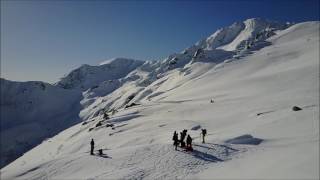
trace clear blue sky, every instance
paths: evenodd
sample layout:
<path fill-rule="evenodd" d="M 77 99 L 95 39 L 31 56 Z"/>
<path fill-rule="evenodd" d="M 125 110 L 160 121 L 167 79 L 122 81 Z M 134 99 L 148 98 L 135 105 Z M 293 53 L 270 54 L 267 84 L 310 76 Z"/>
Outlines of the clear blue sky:
<path fill-rule="evenodd" d="M 174 52 L 178 52 L 211 34 L 217 29 L 231 24 L 236 21 L 242 21 L 248 18 L 255 17 L 267 18 L 271 20 L 297 22 L 315 20 L 319 20 L 319 0 L 249 0 L 177 1 L 158 1 L 154 0 L 148 1 L 107 1 L 95 0 L 91 1 L 61 0 L 34 0 L 18 1 L 20 0 L 5 1 L 1 0 L 1 77 L 12 80 L 24 81 L 31 80 L 40 80 L 48 82 L 54 82 L 72 69 L 84 64 L 95 65 L 104 60 L 115 57 L 125 57 L 144 60 L 157 60 L 162 59 Z"/>

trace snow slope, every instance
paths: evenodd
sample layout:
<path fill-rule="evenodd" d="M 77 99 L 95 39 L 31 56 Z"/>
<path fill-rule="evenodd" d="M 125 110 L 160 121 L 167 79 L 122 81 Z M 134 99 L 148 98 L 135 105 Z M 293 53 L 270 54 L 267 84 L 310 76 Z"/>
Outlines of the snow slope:
<path fill-rule="evenodd" d="M 269 45 L 257 49 L 251 48 L 239 55 L 237 50 L 233 52 L 235 56 L 227 56 L 218 61 L 193 61 L 198 56 L 196 45 L 179 54 L 168 57 L 164 62 L 147 62 L 121 79 L 124 83 L 110 94 L 99 97 L 79 114 L 86 122 L 75 125 L 47 140 L 7 166 L 1 169 L 1 179 L 8 179 L 149 179 L 307 179 L 319 179 L 319 22 L 306 22 L 294 25 L 284 30 L 274 31 L 275 35 L 263 40 Z M 188 129 L 188 133 L 193 137 L 194 152 L 186 152 L 181 149 L 175 152 L 171 141 L 173 130 Z M 89 156 L 89 143 L 92 137 L 95 141 L 97 149 L 104 149 L 105 156 Z M 103 121 L 102 114 L 96 113 L 101 109 L 105 110 L 116 109 L 109 120 Z M 208 132 L 205 145 L 200 142 L 200 128 L 206 128 Z M 135 94 L 130 101 L 141 104 L 128 108 L 123 106 L 128 96 Z M 168 70 L 169 62 L 178 55 L 183 64 L 175 63 L 176 67 Z M 300 106 L 302 111 L 292 111 L 293 106 Z M 223 52 L 227 48 L 237 46 L 219 46 Z M 106 124 L 113 124 L 115 128 L 107 127 Z M 209 58 L 205 52 L 201 58 Z M 187 61 L 180 57 L 190 57 Z M 233 42 L 230 37 L 226 42 Z M 209 103 L 212 98 L 215 103 Z M 96 127 L 99 122 L 103 125 Z M 143 83 L 146 79 L 150 82 Z"/>
<path fill-rule="evenodd" d="M 130 102 L 134 102 L 148 99 L 183 84 L 187 81 L 204 73 L 212 68 L 216 65 L 235 58 L 238 59 L 271 44 L 265 40 L 275 34 L 275 32 L 289 27 L 289 25 L 257 18 L 253 18 L 244 21 L 235 23 L 230 26 L 218 30 L 206 39 L 201 41 L 179 53 L 175 53 L 169 56 L 162 61 L 146 62 L 132 71 L 125 77 L 120 79 L 119 87 L 111 91 L 105 87 L 101 90 L 109 93 L 98 96 L 92 96 L 88 99 L 84 98 L 83 103 L 87 107 L 79 114 L 84 120 L 95 117 L 103 112 L 125 107 Z M 226 46 L 231 46 L 235 48 L 226 48 Z M 135 98 L 128 102 L 131 97 Z"/>
<path fill-rule="evenodd" d="M 142 64 L 142 61 L 120 58 L 116 58 L 97 66 L 84 65 L 72 71 L 53 86 L 47 83 L 41 82 L 12 82 L 1 78 L 1 165 L 2 167 L 12 161 L 43 141 L 44 139 L 52 136 L 76 123 L 81 121 L 79 114 L 80 110 L 87 106 L 100 96 L 105 96 L 121 86 L 120 78 L 125 76 L 134 69 Z M 26 133 L 19 133 L 22 131 Z"/>

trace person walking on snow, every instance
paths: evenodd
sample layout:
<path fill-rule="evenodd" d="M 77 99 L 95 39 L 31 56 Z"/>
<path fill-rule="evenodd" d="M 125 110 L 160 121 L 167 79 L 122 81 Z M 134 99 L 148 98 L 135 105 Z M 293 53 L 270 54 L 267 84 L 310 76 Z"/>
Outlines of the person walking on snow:
<path fill-rule="evenodd" d="M 94 155 L 93 151 L 94 153 L 94 140 L 92 139 L 90 143 L 91 147 L 91 151 L 90 154 L 93 155 Z"/>
<path fill-rule="evenodd" d="M 192 151 L 193 150 L 192 145 L 192 139 L 190 135 L 188 135 L 186 141 L 187 145 L 186 149 Z"/>
<path fill-rule="evenodd" d="M 202 143 L 205 143 L 205 137 L 207 133 L 206 129 L 202 129 L 202 133 L 201 131 L 202 137 Z"/>
<path fill-rule="evenodd" d="M 184 137 L 185 139 L 185 134 L 182 132 L 180 132 L 180 144 L 183 149 L 185 146 Z"/>
<path fill-rule="evenodd" d="M 181 147 L 184 148 L 185 147 L 185 143 L 184 140 L 187 134 L 187 130 L 185 129 L 181 132 L 180 133 L 180 139 Z"/>
<path fill-rule="evenodd" d="M 175 148 L 176 151 L 177 149 L 177 147 L 179 143 L 178 135 L 176 131 L 175 130 L 173 137 L 174 144 Z"/>
<path fill-rule="evenodd" d="M 178 135 L 176 131 L 175 130 L 172 138 L 173 141 L 175 141 L 175 137 L 177 136 L 178 138 Z"/>

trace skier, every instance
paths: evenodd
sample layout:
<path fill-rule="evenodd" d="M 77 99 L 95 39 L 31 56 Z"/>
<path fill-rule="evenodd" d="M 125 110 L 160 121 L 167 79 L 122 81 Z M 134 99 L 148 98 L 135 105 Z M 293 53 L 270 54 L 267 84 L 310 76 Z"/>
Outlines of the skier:
<path fill-rule="evenodd" d="M 94 140 L 92 139 L 90 143 L 91 147 L 91 151 L 90 154 L 93 155 L 94 155 L 93 150 L 94 152 Z"/>
<path fill-rule="evenodd" d="M 201 131 L 202 137 L 202 143 L 205 143 L 205 137 L 207 133 L 206 129 L 202 129 L 202 133 Z"/>
<path fill-rule="evenodd" d="M 178 140 L 179 142 L 178 137 L 178 135 L 176 131 L 175 130 L 173 137 L 174 144 L 175 148 L 176 151 L 177 149 L 177 147 L 179 143 Z"/>
<path fill-rule="evenodd" d="M 192 144 L 192 139 L 190 135 L 188 135 L 186 140 L 187 146 L 186 150 L 189 151 L 187 150 L 193 151 Z"/>

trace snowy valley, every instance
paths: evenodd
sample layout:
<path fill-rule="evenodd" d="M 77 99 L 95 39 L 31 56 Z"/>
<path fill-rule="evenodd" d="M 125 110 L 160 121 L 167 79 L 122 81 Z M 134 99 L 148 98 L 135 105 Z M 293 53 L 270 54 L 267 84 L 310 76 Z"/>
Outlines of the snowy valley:
<path fill-rule="evenodd" d="M 104 62 L 97 66 L 84 65 L 74 70 L 53 85 L 41 82 L 14 82 L 1 79 L 1 151 L 1 179 L 240 179 L 319 179 L 319 22 L 307 22 L 295 24 L 279 23 L 257 18 L 252 18 L 218 30 L 209 37 L 178 53 L 173 54 L 161 61 L 143 61 L 121 58 L 117 58 Z M 172 135 L 175 130 L 179 132 L 186 128 L 193 139 L 194 152 L 187 152 L 180 148 L 176 151 L 172 144 Z M 102 149 L 105 155 L 89 155 L 91 138 L 95 139 L 96 149 Z M 202 128 L 206 128 L 208 132 L 205 143 L 201 143 L 200 133 Z M 301 107 L 301 111 L 292 111 L 293 106 Z M 109 119 L 104 119 L 104 114 L 108 114 Z"/>

